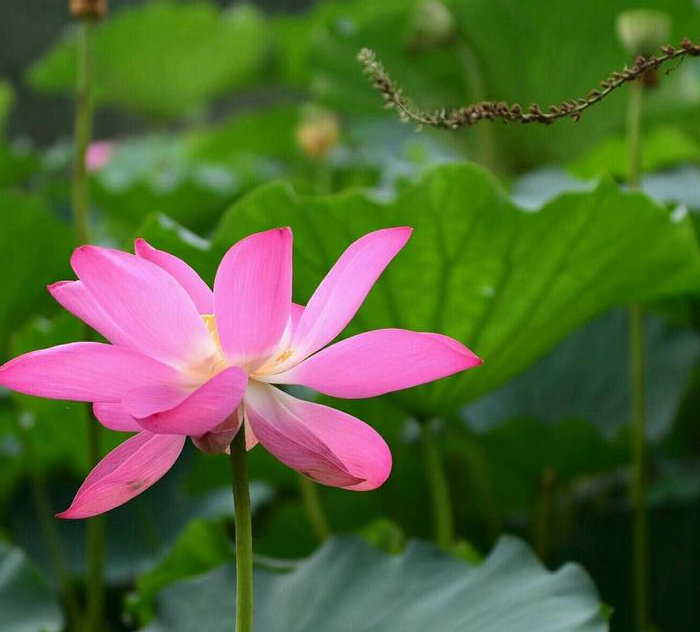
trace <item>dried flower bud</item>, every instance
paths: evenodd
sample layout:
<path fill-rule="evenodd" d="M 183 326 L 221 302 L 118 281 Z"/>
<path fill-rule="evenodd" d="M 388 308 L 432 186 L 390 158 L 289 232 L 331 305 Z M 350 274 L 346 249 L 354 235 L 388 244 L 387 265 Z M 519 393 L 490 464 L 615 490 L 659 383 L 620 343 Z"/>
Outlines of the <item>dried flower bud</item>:
<path fill-rule="evenodd" d="M 70 0 L 70 11 L 72 16 L 79 19 L 89 18 L 94 19 L 100 19 L 106 14 L 108 7 L 108 0 Z"/>
<path fill-rule="evenodd" d="M 670 35 L 671 25 L 670 17 L 662 11 L 646 9 L 624 11 L 618 15 L 616 27 L 618 38 L 629 54 L 635 57 L 639 55 L 650 56 L 668 41 Z"/>
<path fill-rule="evenodd" d="M 448 44 L 454 40 L 456 33 L 455 20 L 450 10 L 439 0 L 422 0 L 415 7 L 410 24 L 410 38 L 409 47 L 414 50 L 425 50 Z"/>
<path fill-rule="evenodd" d="M 304 109 L 301 121 L 296 129 L 296 138 L 298 146 L 306 156 L 316 159 L 323 159 L 340 143 L 340 127 L 338 119 L 333 113 L 318 107 L 311 106 Z"/>

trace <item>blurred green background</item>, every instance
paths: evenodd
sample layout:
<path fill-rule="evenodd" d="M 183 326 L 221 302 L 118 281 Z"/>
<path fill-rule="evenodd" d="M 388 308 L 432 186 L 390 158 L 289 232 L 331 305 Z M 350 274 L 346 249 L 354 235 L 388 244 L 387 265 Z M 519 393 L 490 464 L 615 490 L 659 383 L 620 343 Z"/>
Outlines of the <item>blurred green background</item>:
<path fill-rule="evenodd" d="M 700 618 L 700 315 L 700 65 L 688 58 L 643 95 L 641 192 L 628 192 L 627 89 L 623 88 L 582 116 L 547 127 L 485 122 L 457 132 L 412 129 L 385 108 L 355 59 L 360 47 L 372 47 L 404 90 L 426 109 L 449 107 L 486 99 L 546 105 L 581 96 L 633 59 L 615 35 L 619 12 L 640 7 L 661 9 L 670 19 L 669 43 L 700 35 L 700 8 L 691 0 L 591 0 L 581 3 L 499 0 L 358 0 L 237 2 L 112 0 L 107 18 L 95 29 L 95 136 L 103 155 L 90 164 L 92 241 L 128 249 L 137 235 L 184 258 L 210 282 L 223 252 L 246 233 L 287 224 L 295 233 L 295 300 L 304 303 L 337 256 L 355 237 L 384 226 L 411 224 L 415 236 L 372 293 L 346 334 L 387 325 L 438 331 L 461 340 L 485 360 L 483 367 L 433 385 L 369 401 L 331 403 L 377 427 L 392 448 L 395 469 L 383 489 L 361 494 L 318 488 L 332 532 L 353 534 L 371 545 L 353 553 L 342 538 L 323 547 L 307 516 L 296 476 L 261 449 L 252 450 L 255 550 L 267 578 L 260 583 L 284 604 L 303 600 L 283 578 L 306 570 L 293 561 L 307 556 L 326 572 L 303 586 L 318 597 L 314 618 L 265 619 L 260 630 L 380 630 L 367 614 L 383 607 L 363 592 L 352 611 L 321 595 L 326 583 L 363 584 L 362 570 L 332 560 L 360 558 L 400 594 L 401 575 L 391 576 L 375 549 L 400 557 L 407 579 L 436 551 L 405 544 L 415 538 L 432 541 L 445 524 L 436 519 L 435 504 L 449 507 L 448 542 L 425 590 L 445 595 L 459 574 L 497 566 L 493 581 L 464 596 L 503 614 L 508 608 L 508 577 L 535 587 L 522 630 L 600 631 L 608 625 L 597 609 L 601 599 L 612 631 L 635 631 L 632 504 L 632 400 L 628 303 L 643 303 L 647 425 L 649 609 L 655 630 L 689 632 Z M 63 1 L 2 0 L 0 27 L 0 359 L 82 337 L 82 326 L 50 301 L 45 284 L 71 277 L 70 181 L 77 32 Z M 105 630 L 226 630 L 232 512 L 226 460 L 187 448 L 186 456 L 158 485 L 107 517 Z M 59 522 L 51 516 L 65 508 L 88 470 L 83 410 L 77 404 L 37 400 L 0 390 L 0 630 L 71 630 L 64 615 L 71 590 L 80 597 L 85 580 L 84 524 Z M 545 599 L 569 591 L 580 597 L 559 627 L 544 628 Z M 457 627 L 458 608 L 444 608 L 437 628 L 419 627 L 428 606 L 414 629 L 511 630 L 501 619 Z M 535 556 L 552 570 L 571 560 L 586 569 L 598 592 L 581 576 L 545 575 Z M 104 430 L 103 452 L 124 439 Z M 190 614 L 177 610 L 183 595 L 193 600 Z M 212 610 L 194 590 L 218 596 Z M 504 533 L 517 535 L 529 548 L 501 539 Z M 597 612 L 582 623 L 584 601 Z"/>

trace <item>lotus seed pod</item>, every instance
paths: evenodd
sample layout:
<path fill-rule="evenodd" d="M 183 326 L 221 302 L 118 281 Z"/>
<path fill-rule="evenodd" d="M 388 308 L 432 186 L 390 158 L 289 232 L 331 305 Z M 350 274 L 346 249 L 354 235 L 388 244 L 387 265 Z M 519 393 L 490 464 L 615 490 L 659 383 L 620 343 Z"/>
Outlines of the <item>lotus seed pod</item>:
<path fill-rule="evenodd" d="M 318 107 L 307 107 L 302 114 L 302 119 L 296 129 L 296 141 L 301 151 L 308 157 L 315 159 L 324 159 L 340 143 L 340 125 L 338 119 L 333 113 Z"/>
<path fill-rule="evenodd" d="M 627 10 L 618 15 L 616 27 L 618 38 L 629 54 L 635 57 L 639 55 L 648 56 L 657 52 L 659 48 L 668 42 L 671 29 L 671 18 L 664 12 L 650 9 Z"/>
<path fill-rule="evenodd" d="M 410 27 L 410 47 L 419 50 L 428 49 L 447 44 L 454 40 L 456 33 L 456 26 L 452 12 L 439 0 L 424 0 L 415 6 Z"/>

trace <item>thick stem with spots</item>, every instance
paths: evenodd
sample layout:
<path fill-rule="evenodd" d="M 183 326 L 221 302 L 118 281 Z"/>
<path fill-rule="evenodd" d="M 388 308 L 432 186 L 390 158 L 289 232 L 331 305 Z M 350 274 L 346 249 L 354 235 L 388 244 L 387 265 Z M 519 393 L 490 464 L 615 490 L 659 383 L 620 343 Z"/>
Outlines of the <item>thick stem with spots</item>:
<path fill-rule="evenodd" d="M 236 563 L 236 632 L 252 632 L 254 608 L 253 595 L 253 560 L 251 510 L 247 464 L 247 456 L 244 423 L 240 428 L 233 440 L 230 451 L 230 459 L 234 504 Z"/>

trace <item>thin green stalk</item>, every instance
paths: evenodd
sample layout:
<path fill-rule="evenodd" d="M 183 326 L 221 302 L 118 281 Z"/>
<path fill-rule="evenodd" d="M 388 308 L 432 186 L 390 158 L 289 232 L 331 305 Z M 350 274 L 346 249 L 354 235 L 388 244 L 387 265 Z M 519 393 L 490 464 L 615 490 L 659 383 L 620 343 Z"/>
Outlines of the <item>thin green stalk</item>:
<path fill-rule="evenodd" d="M 82 20 L 79 50 L 77 56 L 77 82 L 74 139 L 74 149 L 75 155 L 73 167 L 72 205 L 75 236 L 78 245 L 87 243 L 89 235 L 89 185 L 86 164 L 86 157 L 92 134 L 92 91 L 94 64 L 93 55 L 93 37 L 94 23 L 92 19 L 86 18 Z"/>
<path fill-rule="evenodd" d="M 629 155 L 630 162 L 629 167 L 628 183 L 631 189 L 636 189 L 639 187 L 639 180 L 641 168 L 641 119 L 643 95 L 643 91 L 644 87 L 640 80 L 632 82 L 629 86 L 628 117 L 628 133 Z"/>
<path fill-rule="evenodd" d="M 252 632 L 253 628 L 254 603 L 253 598 L 253 560 L 251 511 L 247 465 L 247 456 L 244 425 L 242 424 L 231 445 L 230 458 L 234 504 L 234 509 L 236 556 L 236 632 Z"/>
<path fill-rule="evenodd" d="M 552 523 L 554 516 L 554 508 L 556 485 L 557 480 L 556 473 L 553 469 L 548 468 L 542 472 L 540 477 L 539 494 L 536 505 L 533 526 L 533 538 L 535 550 L 538 556 L 542 561 L 546 562 L 552 547 Z"/>
<path fill-rule="evenodd" d="M 648 606 L 649 584 L 648 557 L 647 495 L 646 466 L 645 389 L 642 307 L 638 302 L 630 305 L 630 330 L 633 400 L 633 468 L 630 493 L 633 508 L 634 536 L 633 548 L 635 579 L 635 610 L 638 630 L 645 632 L 651 629 Z"/>
<path fill-rule="evenodd" d="M 649 593 L 647 502 L 646 475 L 645 381 L 644 370 L 643 319 L 642 308 L 639 303 L 634 303 L 629 307 L 630 329 L 632 393 L 633 397 L 633 457 L 630 495 L 633 512 L 633 545 L 635 612 L 637 628 L 640 632 L 645 632 L 651 629 L 651 622 L 648 599 Z M 643 86 L 639 80 L 631 84 L 628 105 L 629 175 L 629 187 L 634 190 L 638 188 L 641 168 L 641 117 L 643 94 Z"/>
<path fill-rule="evenodd" d="M 68 572 L 61 540 L 49 501 L 45 479 L 39 465 L 31 431 L 20 427 L 24 453 L 31 469 L 31 483 L 33 500 L 43 539 L 46 545 L 50 563 L 53 573 L 59 585 L 62 599 L 65 606 L 70 629 L 78 630 L 82 617 L 79 603 Z"/>
<path fill-rule="evenodd" d="M 430 422 L 426 420 L 421 422 L 423 455 L 426 469 L 427 479 L 429 484 L 433 508 L 435 539 L 436 543 L 444 550 L 450 550 L 454 541 L 454 522 L 452 505 L 447 477 Z"/>
<path fill-rule="evenodd" d="M 74 147 L 75 153 L 73 171 L 72 194 L 72 204 L 75 238 L 78 246 L 89 242 L 89 185 L 86 167 L 86 157 L 92 134 L 92 90 L 94 66 L 93 53 L 93 39 L 94 21 L 90 18 L 83 18 L 81 26 L 80 43 L 77 58 L 77 79 Z M 102 624 L 104 601 L 104 519 L 100 516 L 87 520 L 87 545 L 88 564 L 86 598 L 86 626 L 89 631 L 101 630 Z M 101 454 L 100 449 L 99 428 L 86 405 L 86 417 L 88 440 L 88 459 L 91 466 L 98 462 Z"/>
<path fill-rule="evenodd" d="M 323 157 L 315 160 L 314 169 L 315 191 L 317 195 L 330 195 L 333 191 L 333 169 L 327 157 Z"/>
<path fill-rule="evenodd" d="M 105 530 L 104 516 L 100 515 L 87 520 L 87 540 L 88 570 L 86 590 L 86 620 L 87 632 L 101 630 L 104 607 L 104 564 Z M 84 406 L 85 412 L 88 437 L 88 456 L 91 464 L 95 464 L 99 460 L 100 454 L 100 445 L 99 428 L 91 413 L 89 406 Z"/>
<path fill-rule="evenodd" d="M 462 39 L 457 39 L 454 48 L 465 70 L 466 83 L 470 88 L 469 100 L 476 102 L 482 102 L 485 98 L 485 92 L 481 70 L 477 59 L 472 50 Z M 481 126 L 477 131 L 476 137 L 477 141 L 479 162 L 496 173 L 499 169 L 499 165 L 496 155 L 496 144 L 493 127 L 489 126 Z"/>
<path fill-rule="evenodd" d="M 298 476 L 300 491 L 305 511 L 310 524 L 319 541 L 323 542 L 330 536 L 331 532 L 327 518 L 320 497 L 317 484 L 304 476 L 300 475 Z"/>

